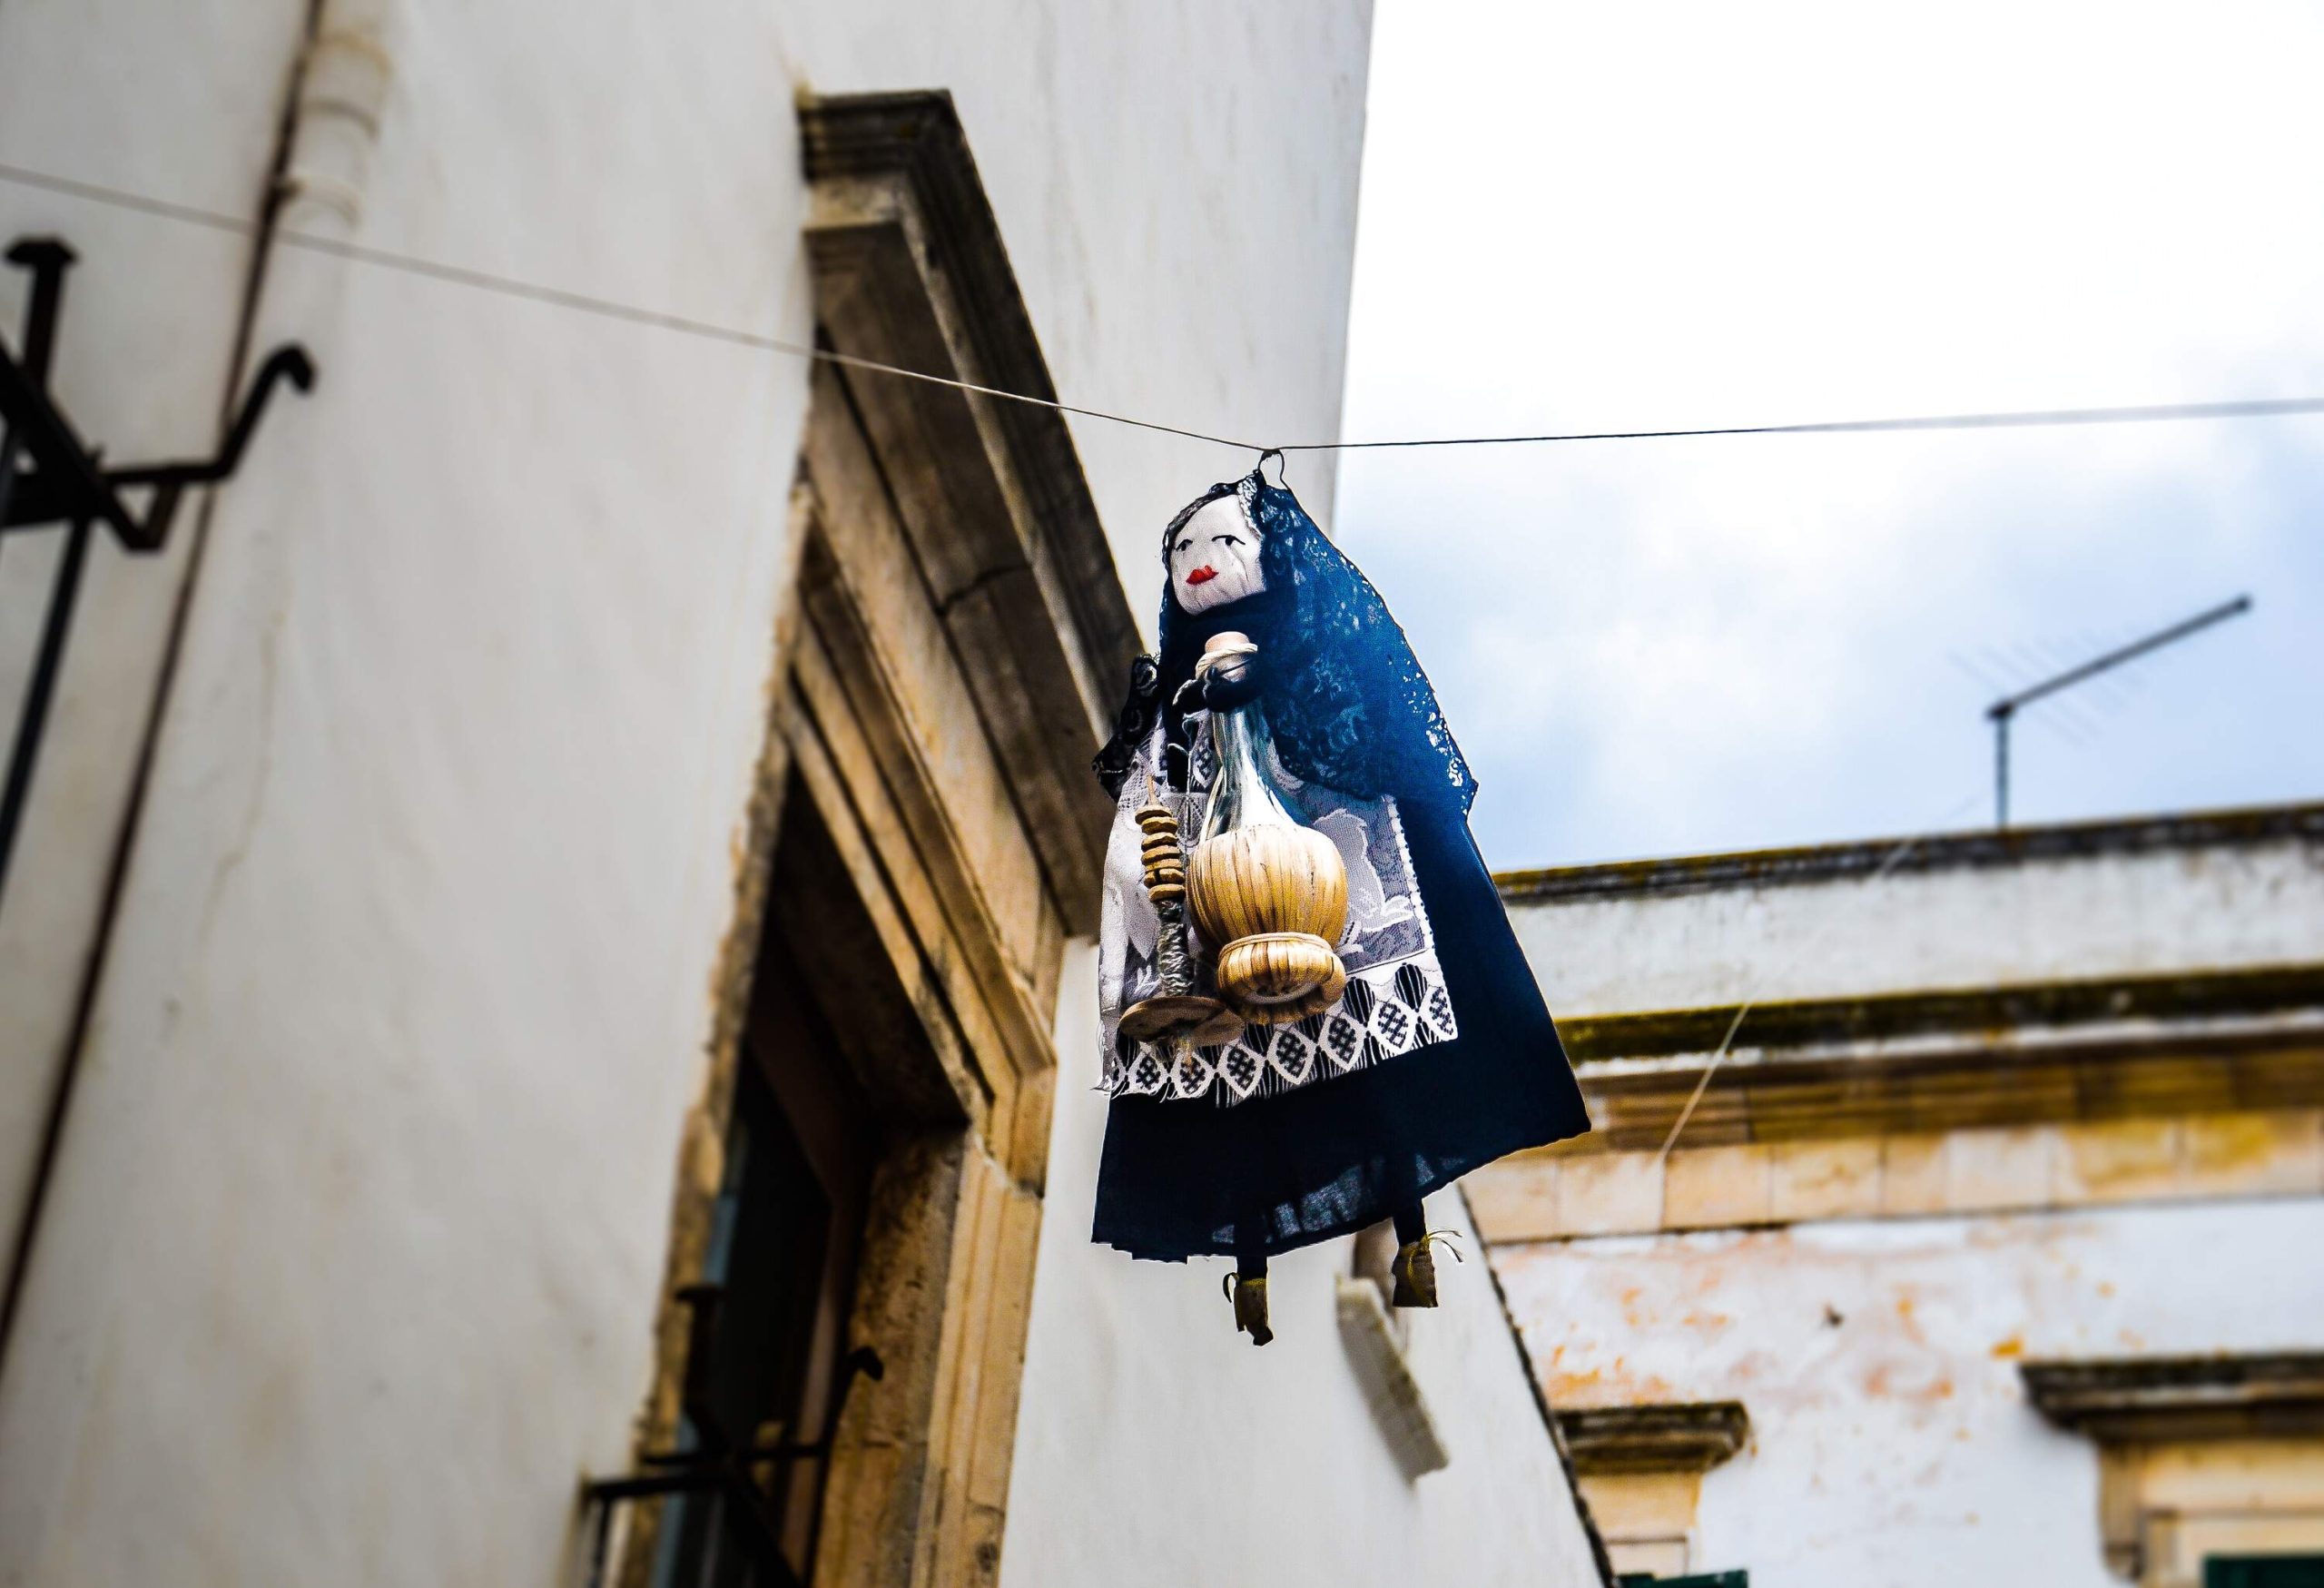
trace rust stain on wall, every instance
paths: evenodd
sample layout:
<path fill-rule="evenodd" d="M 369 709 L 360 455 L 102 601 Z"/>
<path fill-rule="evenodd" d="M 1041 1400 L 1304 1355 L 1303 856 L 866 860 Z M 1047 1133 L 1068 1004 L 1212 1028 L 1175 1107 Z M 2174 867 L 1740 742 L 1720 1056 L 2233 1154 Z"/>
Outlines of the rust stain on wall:
<path fill-rule="evenodd" d="M 1673 1401 L 1684 1398 L 1670 1382 L 1655 1375 L 1632 1376 L 1620 1356 L 1605 1366 L 1579 1372 L 1557 1372 L 1553 1354 L 1551 1368 L 1543 1376 L 1544 1392 L 1552 1406 L 1561 1407 L 1630 1405 Z"/>

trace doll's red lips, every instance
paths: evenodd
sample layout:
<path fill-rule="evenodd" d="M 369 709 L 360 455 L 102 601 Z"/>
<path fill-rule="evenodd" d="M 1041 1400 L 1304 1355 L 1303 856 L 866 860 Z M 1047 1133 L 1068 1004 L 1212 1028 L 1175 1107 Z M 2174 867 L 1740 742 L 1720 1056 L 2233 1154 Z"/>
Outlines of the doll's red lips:
<path fill-rule="evenodd" d="M 1197 585 L 1209 581 L 1216 577 L 1216 568 L 1206 565 L 1187 574 L 1187 583 L 1191 586 Z"/>

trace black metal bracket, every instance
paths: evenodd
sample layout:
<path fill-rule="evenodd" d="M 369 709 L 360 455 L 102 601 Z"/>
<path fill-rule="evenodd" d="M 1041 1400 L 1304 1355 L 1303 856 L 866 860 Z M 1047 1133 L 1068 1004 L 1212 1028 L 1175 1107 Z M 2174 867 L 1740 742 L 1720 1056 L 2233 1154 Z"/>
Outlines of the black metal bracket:
<path fill-rule="evenodd" d="M 306 350 L 293 343 L 277 348 L 265 358 L 219 453 L 212 459 L 103 469 L 101 451 L 85 444 L 46 388 L 66 271 L 77 257 L 61 240 L 25 238 L 7 249 L 5 261 L 32 273 L 21 360 L 0 345 L 0 532 L 58 523 L 103 523 L 127 551 L 151 553 L 163 547 L 182 494 L 188 488 L 223 481 L 236 471 L 276 387 L 285 380 L 302 392 L 311 389 L 316 370 Z M 143 515 L 133 512 L 120 493 L 143 487 L 153 493 Z"/>
<path fill-rule="evenodd" d="M 687 1354 L 680 1400 L 697 1443 L 690 1449 L 643 1453 L 638 1461 L 642 1471 L 618 1477 L 592 1480 L 584 1484 L 584 1500 L 597 1512 L 589 1581 L 593 1588 L 602 1583 L 612 1506 L 620 1502 L 689 1494 L 717 1494 L 730 1502 L 734 1524 L 769 1588 L 793 1588 L 799 1580 L 782 1553 L 780 1527 L 757 1475 L 758 1468 L 797 1459 L 829 1455 L 852 1386 L 859 1377 L 881 1380 L 886 1368 L 878 1353 L 866 1346 L 852 1349 L 842 1362 L 836 1392 L 822 1434 L 813 1441 L 738 1444 L 721 1425 L 711 1400 L 708 1380 L 723 1286 L 698 1282 L 678 1290 L 675 1298 L 689 1308 Z"/>
<path fill-rule="evenodd" d="M 153 553 L 163 547 L 183 492 L 190 487 L 219 482 L 234 474 L 276 386 L 286 380 L 303 392 L 311 388 L 316 371 L 305 350 L 292 344 L 278 348 L 265 359 L 220 451 L 213 459 L 105 469 L 99 450 L 84 444 L 47 389 L 65 277 L 76 256 L 60 239 L 24 237 L 0 257 L 32 274 L 20 358 L 0 343 L 0 533 L 54 524 L 66 526 L 25 692 L 18 711 L 0 791 L 0 889 L 5 886 L 64 655 L 93 527 L 103 523 L 129 553 Z M 151 493 L 142 516 L 132 511 L 121 492 L 143 488 Z"/>

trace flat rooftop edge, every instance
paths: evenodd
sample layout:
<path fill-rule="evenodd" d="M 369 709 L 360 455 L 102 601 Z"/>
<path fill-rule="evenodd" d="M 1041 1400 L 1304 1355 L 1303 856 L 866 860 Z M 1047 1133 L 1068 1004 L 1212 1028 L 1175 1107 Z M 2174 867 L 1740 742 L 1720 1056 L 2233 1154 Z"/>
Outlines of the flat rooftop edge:
<path fill-rule="evenodd" d="M 1494 883 L 1507 903 L 1561 903 L 1711 891 L 1820 883 L 1868 876 L 1887 867 L 1891 874 L 2009 866 L 2104 856 L 2238 847 L 2282 843 L 2324 844 L 2324 801 L 1940 833 L 1919 837 L 1901 858 L 1894 857 L 1905 836 L 1801 846 L 1495 873 Z"/>

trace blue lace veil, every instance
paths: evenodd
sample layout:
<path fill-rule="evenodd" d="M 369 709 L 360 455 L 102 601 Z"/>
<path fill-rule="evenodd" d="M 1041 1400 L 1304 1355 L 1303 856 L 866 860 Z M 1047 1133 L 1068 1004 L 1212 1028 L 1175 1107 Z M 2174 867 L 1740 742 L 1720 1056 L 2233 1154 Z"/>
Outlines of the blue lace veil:
<path fill-rule="evenodd" d="M 1476 791 L 1475 780 L 1446 723 L 1433 687 L 1385 604 L 1367 578 L 1319 528 L 1287 487 L 1272 485 L 1257 469 L 1237 480 L 1215 485 L 1176 516 L 1162 538 L 1163 562 L 1180 528 L 1202 507 L 1228 495 L 1237 496 L 1260 538 L 1262 571 L 1274 619 L 1262 642 L 1263 700 L 1278 754 L 1291 774 L 1364 799 L 1393 794 L 1401 800 L 1451 804 L 1465 816 Z M 1159 625 L 1165 671 L 1179 653 L 1202 643 L 1166 576 Z"/>

